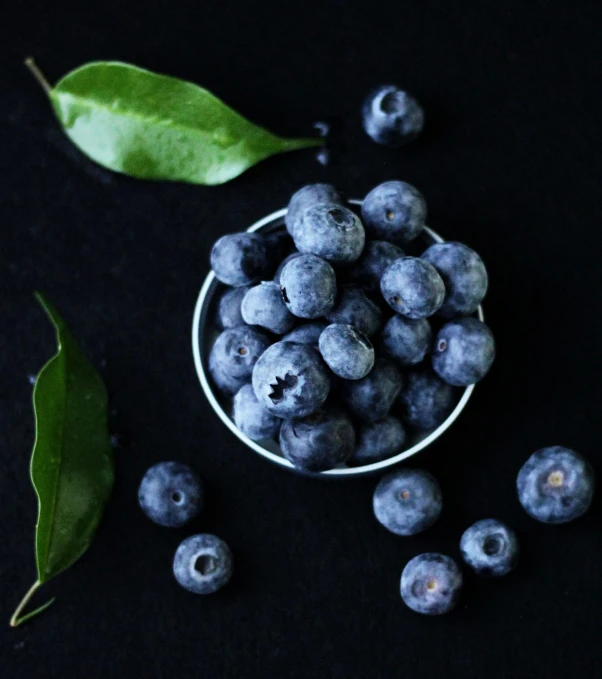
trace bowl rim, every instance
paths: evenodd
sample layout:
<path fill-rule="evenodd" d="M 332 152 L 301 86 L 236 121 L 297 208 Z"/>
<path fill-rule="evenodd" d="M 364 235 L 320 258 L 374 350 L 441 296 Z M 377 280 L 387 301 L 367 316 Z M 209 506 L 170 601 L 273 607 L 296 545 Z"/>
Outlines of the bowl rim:
<path fill-rule="evenodd" d="M 200 289 L 194 309 L 192 328 L 192 349 L 196 371 L 203 391 L 210 405 L 221 420 L 236 437 L 261 456 L 284 468 L 307 475 L 318 477 L 351 477 L 371 474 L 388 469 L 413 456 L 434 442 L 454 423 L 466 406 L 475 388 L 474 384 L 466 387 L 460 399 L 453 410 L 443 423 L 410 448 L 382 461 L 360 466 L 337 468 L 315 473 L 309 474 L 298 469 L 282 456 L 272 452 L 242 433 L 214 395 L 212 387 L 204 367 L 201 354 L 200 327 L 201 315 L 204 305 L 210 301 L 208 294 L 216 278 L 213 271 L 209 271 Z M 283 218 L 287 211 L 286 207 L 269 214 L 252 224 L 246 231 L 252 233 L 271 223 Z M 446 242 L 439 234 L 425 225 L 425 231 L 437 243 Z M 364 201 L 351 198 L 348 203 L 360 207 Z M 478 320 L 485 321 L 481 304 L 477 310 Z"/>

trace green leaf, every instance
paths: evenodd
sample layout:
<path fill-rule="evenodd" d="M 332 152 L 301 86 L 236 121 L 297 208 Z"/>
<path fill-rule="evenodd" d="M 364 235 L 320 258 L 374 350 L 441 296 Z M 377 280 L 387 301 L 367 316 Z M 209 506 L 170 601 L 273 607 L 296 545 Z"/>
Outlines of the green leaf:
<path fill-rule="evenodd" d="M 35 542 L 38 579 L 16 612 L 10 624 L 19 624 L 32 615 L 19 618 L 18 614 L 39 586 L 71 566 L 89 547 L 112 489 L 114 480 L 113 458 L 108 429 L 108 401 L 106 389 L 99 375 L 86 359 L 56 309 L 38 293 L 37 298 L 56 328 L 58 347 L 57 352 L 42 369 L 36 380 L 33 396 L 36 424 L 36 438 L 31 461 L 31 478 L 38 497 L 39 508 Z"/>
<path fill-rule="evenodd" d="M 68 136 L 86 155 L 104 167 L 139 178 L 159 180 L 176 180 L 209 185 L 221 184 L 239 175 L 257 162 L 277 153 L 322 145 L 323 140 L 316 138 L 282 138 L 248 121 L 208 91 L 194 84 L 119 62 L 93 62 L 76 69 L 62 78 L 56 86 L 48 91 L 53 107 Z"/>

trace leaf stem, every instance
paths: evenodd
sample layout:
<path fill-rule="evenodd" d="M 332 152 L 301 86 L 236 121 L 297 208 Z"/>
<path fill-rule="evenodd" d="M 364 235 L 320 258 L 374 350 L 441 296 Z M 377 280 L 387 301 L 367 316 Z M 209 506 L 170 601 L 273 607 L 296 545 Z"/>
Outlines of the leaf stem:
<path fill-rule="evenodd" d="M 326 143 L 323 137 L 310 137 L 308 138 L 283 138 L 282 141 L 284 142 L 286 151 L 290 151 L 313 147 L 322 146 Z"/>
<path fill-rule="evenodd" d="M 55 598 L 53 598 L 35 610 L 22 616 L 21 613 L 42 584 L 38 579 L 25 595 L 12 616 L 10 622 L 10 627 L 16 627 L 42 612 L 48 608 L 55 600 Z"/>
<path fill-rule="evenodd" d="M 32 57 L 27 57 L 24 62 L 25 65 L 30 71 L 36 79 L 43 89 L 47 95 L 50 95 L 52 88 L 50 84 L 47 80 L 42 72 L 37 65 Z"/>

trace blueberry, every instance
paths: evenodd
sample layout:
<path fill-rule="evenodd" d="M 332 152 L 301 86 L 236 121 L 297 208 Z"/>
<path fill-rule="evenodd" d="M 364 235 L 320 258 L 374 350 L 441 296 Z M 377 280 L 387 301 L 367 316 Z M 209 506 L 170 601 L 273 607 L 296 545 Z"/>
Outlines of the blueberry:
<path fill-rule="evenodd" d="M 295 250 L 294 241 L 284 227 L 279 227 L 267 232 L 262 232 L 271 266 L 270 273 L 276 271 L 282 261 L 289 256 Z"/>
<path fill-rule="evenodd" d="M 395 245 L 388 242 L 375 240 L 367 242 L 360 258 L 353 266 L 350 272 L 350 279 L 368 292 L 372 293 L 376 292 L 380 293 L 380 281 L 384 272 L 392 262 L 404 256 L 403 250 Z"/>
<path fill-rule="evenodd" d="M 262 440 L 272 438 L 278 433 L 282 420 L 268 411 L 258 400 L 251 384 L 245 384 L 236 394 L 233 401 L 233 417 L 237 427 L 244 434 L 251 439 L 256 440 Z"/>
<path fill-rule="evenodd" d="M 153 466 L 147 470 L 140 485 L 138 493 L 139 504 L 146 516 L 159 525 L 167 527 L 179 527 L 185 525 L 199 514 L 203 506 L 203 499 L 204 495 L 201 481 L 196 472 L 187 465 L 176 462 L 163 462 Z"/>
<path fill-rule="evenodd" d="M 402 573 L 400 587 L 401 596 L 405 604 L 415 612 L 428 615 L 438 615 L 446 613 L 453 609 L 458 601 L 463 583 L 463 577 L 460 569 L 456 562 L 450 557 L 439 553 L 425 553 L 415 557 L 407 563 Z"/>
<path fill-rule="evenodd" d="M 455 388 L 442 381 L 429 367 L 422 370 L 408 373 L 405 378 L 405 384 L 399 398 L 402 418 L 405 423 L 417 429 L 424 430 L 434 429 L 444 422 L 452 411 L 457 400 Z"/>
<path fill-rule="evenodd" d="M 287 308 L 283 301 L 279 286 L 273 281 L 263 282 L 249 290 L 243 299 L 241 310 L 244 321 L 250 325 L 260 326 L 276 334 L 283 334 L 291 330 L 295 324 L 295 318 Z"/>
<path fill-rule="evenodd" d="M 411 319 L 395 314 L 385 325 L 381 334 L 381 344 L 384 355 L 403 366 L 414 365 L 422 361 L 431 348 L 433 335 L 429 321 L 425 318 Z"/>
<path fill-rule="evenodd" d="M 227 584 L 232 575 L 233 565 L 232 553 L 226 543 L 218 537 L 208 534 L 198 534 L 186 538 L 179 546 L 174 557 L 173 570 L 176 579 L 181 586 L 196 594 L 210 594 L 220 589 Z"/>
<path fill-rule="evenodd" d="M 468 247 L 460 243 L 454 242 L 432 244 L 421 257 L 434 266 L 443 280 L 446 288 L 446 294 L 443 304 L 439 310 L 437 315 L 447 318 L 474 313 L 485 296 L 488 286 L 488 276 L 484 265 L 478 254 Z"/>
<path fill-rule="evenodd" d="M 350 462 L 355 465 L 366 465 L 384 460 L 399 453 L 403 450 L 406 439 L 406 431 L 399 419 L 387 415 L 384 419 L 371 423 L 361 423 L 357 429 L 357 443 Z"/>
<path fill-rule="evenodd" d="M 368 336 L 375 334 L 380 329 L 382 318 L 382 313 L 379 307 L 370 299 L 360 287 L 349 285 L 341 287 L 334 307 L 326 315 L 326 319 L 331 323 L 345 324 L 354 326 L 360 332 Z"/>
<path fill-rule="evenodd" d="M 217 278 L 225 284 L 237 287 L 253 284 L 261 280 L 269 269 L 270 262 L 264 239 L 261 235 L 253 233 L 239 233 L 222 236 L 214 245 L 211 252 L 211 266 Z"/>
<path fill-rule="evenodd" d="M 396 147 L 406 144 L 415 139 L 423 129 L 424 123 L 424 111 L 418 102 L 413 96 L 393 85 L 387 85 L 379 88 L 368 96 L 363 105 L 362 112 L 363 126 L 366 133 L 378 144 Z"/>
<path fill-rule="evenodd" d="M 333 468 L 345 462 L 353 451 L 355 443 L 355 434 L 353 426 L 349 417 L 343 409 L 320 409 L 308 417 L 287 419 L 283 424 L 280 433 L 280 443 L 283 455 L 288 460 L 296 467 L 305 471 L 314 472 L 322 471 Z"/>
<path fill-rule="evenodd" d="M 478 521 L 467 529 L 461 537 L 460 548 L 465 563 L 473 569 L 479 576 L 502 576 L 514 569 L 517 564 L 519 555 L 519 543 L 515 532 L 501 521 L 494 519 L 485 519 Z"/>
<path fill-rule="evenodd" d="M 336 324 L 331 324 L 322 333 L 319 340 L 319 350 L 325 362 L 336 375 L 347 380 L 358 380 L 366 376 L 374 366 L 375 354 L 374 349 L 367 337 L 350 325 Z"/>
<path fill-rule="evenodd" d="M 309 319 L 319 318 L 331 310 L 335 302 L 337 286 L 335 273 L 330 264 L 323 259 L 314 255 L 302 255 L 289 261 L 283 269 L 280 276 L 280 287 L 282 299 L 291 313 L 298 317 Z"/>
<path fill-rule="evenodd" d="M 590 464 L 579 454 L 572 450 L 561 446 L 553 446 L 538 450 L 531 456 L 520 470 L 517 480 L 517 488 L 520 503 L 530 516 L 544 523 L 564 523 L 574 520 L 586 512 L 592 502 L 595 484 L 594 472 Z"/>
<path fill-rule="evenodd" d="M 306 323 L 298 326 L 282 338 L 282 341 L 296 342 L 309 345 L 318 350 L 319 346 L 319 338 L 324 329 L 328 326 L 324 321 L 315 321 L 310 323 Z"/>
<path fill-rule="evenodd" d="M 213 382 L 217 389 L 227 396 L 232 396 L 238 392 L 244 385 L 250 382 L 250 376 L 234 377 L 227 374 L 218 363 L 213 355 L 210 355 L 209 362 L 209 372 Z"/>
<path fill-rule="evenodd" d="M 381 184 L 368 193 L 363 203 L 361 211 L 367 237 L 404 245 L 411 241 L 421 234 L 425 223 L 427 210 L 425 200 L 421 193 L 413 186 L 403 181 L 388 181 Z"/>
<path fill-rule="evenodd" d="M 320 408 L 328 396 L 330 388 L 330 381 L 327 368 L 316 350 L 307 345 L 293 342 L 278 342 L 265 351 L 257 362 L 253 371 L 252 381 L 254 389 L 259 401 L 271 412 L 281 418 L 306 416 Z"/>
<path fill-rule="evenodd" d="M 439 517 L 442 507 L 442 497 L 439 485 L 432 475 L 423 470 L 415 469 L 403 469 L 384 476 L 377 485 L 373 497 L 373 510 L 378 521 L 386 528 L 395 534 L 404 536 L 417 534 L 429 528 Z"/>
<path fill-rule="evenodd" d="M 432 364 L 435 371 L 444 381 L 455 386 L 466 386 L 476 383 L 487 374 L 495 358 L 495 344 L 493 336 L 489 328 L 477 318 L 467 317 L 452 321 L 443 326 L 436 337 L 432 356 Z"/>
<path fill-rule="evenodd" d="M 243 325 L 224 330 L 215 341 L 210 354 L 210 369 L 212 365 L 226 376 L 237 378 L 249 378 L 257 360 L 271 343 L 269 336 L 261 330 Z"/>
<path fill-rule="evenodd" d="M 218 306 L 216 321 L 218 328 L 223 329 L 230 328 L 244 323 L 241 312 L 241 306 L 243 298 L 250 287 L 246 286 L 245 287 L 231 288 L 226 289 L 220 298 Z"/>
<path fill-rule="evenodd" d="M 396 260 L 387 268 L 381 280 L 381 291 L 384 298 L 393 310 L 409 318 L 416 319 L 431 316 L 439 309 L 443 302 L 445 295 L 445 287 L 443 281 L 433 266 L 424 260 L 413 257 L 405 257 Z"/>
<path fill-rule="evenodd" d="M 298 250 L 303 253 L 316 255 L 332 263 L 350 263 L 356 261 L 360 256 L 364 247 L 365 237 L 364 227 L 355 213 L 345 207 L 332 203 L 320 203 L 310 207 L 302 213 L 294 238 Z"/>
<path fill-rule="evenodd" d="M 288 231 L 294 238 L 296 228 L 303 212 L 308 208 L 318 203 L 332 203 L 344 205 L 345 201 L 341 193 L 332 185 L 321 183 L 305 185 L 293 195 L 289 202 L 286 214 L 284 220 Z"/>
<path fill-rule="evenodd" d="M 301 256 L 302 253 L 295 251 L 282 260 L 275 272 L 273 279 L 279 286 L 280 284 L 280 280 L 282 271 L 289 262 L 298 257 Z"/>
<path fill-rule="evenodd" d="M 398 368 L 393 362 L 377 357 L 373 368 L 367 376 L 359 380 L 345 381 L 341 389 L 341 397 L 352 414 L 362 420 L 369 422 L 382 419 L 388 414 L 403 385 L 402 375 Z"/>

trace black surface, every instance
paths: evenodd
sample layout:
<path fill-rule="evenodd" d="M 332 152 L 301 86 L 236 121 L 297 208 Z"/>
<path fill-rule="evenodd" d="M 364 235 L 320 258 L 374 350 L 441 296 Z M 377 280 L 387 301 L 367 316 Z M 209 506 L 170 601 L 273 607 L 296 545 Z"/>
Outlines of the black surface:
<path fill-rule="evenodd" d="M 600 471 L 601 224 L 602 126 L 600 11 L 594 2 L 376 3 L 182 3 L 108 2 L 12 3 L 3 7 L 1 137 L 2 162 L 0 388 L 0 657 L 3 677 L 321 677 L 597 677 L 602 673 L 601 613 L 602 575 L 601 505 L 572 525 L 548 528 L 528 518 L 515 500 L 514 481 L 520 465 L 536 447 L 559 443 L 581 450 Z M 210 242 L 284 205 L 295 188 L 314 180 L 332 181 L 356 197 L 390 177 L 410 180 L 426 194 L 432 227 L 479 250 L 489 267 L 492 284 L 485 311 L 499 343 L 498 362 L 454 428 L 414 462 L 431 470 L 441 482 L 446 505 L 440 522 L 425 534 L 404 540 L 384 532 L 371 515 L 373 479 L 329 484 L 296 477 L 270 465 L 241 446 L 207 407 L 193 369 L 189 336 L 194 301 L 207 268 Z M 268 161 L 219 188 L 146 183 L 111 174 L 87 162 L 62 136 L 41 90 L 20 63 L 32 53 L 52 81 L 89 59 L 119 59 L 200 82 L 253 119 L 283 133 L 305 132 L 312 122 L 333 114 L 344 119 L 347 151 L 338 165 L 322 168 L 308 151 Z M 52 330 L 31 295 L 39 287 L 54 301 L 108 383 L 122 445 L 117 455 L 118 485 L 96 540 L 88 555 L 39 594 L 58 596 L 53 609 L 17 631 L 7 628 L 13 608 L 35 577 L 32 540 L 37 505 L 27 477 L 33 429 L 29 378 L 55 350 Z M 472 521 L 489 515 L 506 520 L 519 531 L 524 556 L 517 572 L 497 582 L 478 582 L 469 575 L 463 604 L 452 614 L 433 620 L 405 609 L 397 593 L 401 568 L 416 553 L 436 549 L 457 557 L 459 535 Z M 136 506 L 136 487 L 146 467 L 167 457 L 193 463 L 207 481 L 208 508 L 192 527 L 172 532 L 149 523 Z M 405 150 L 377 148 L 361 131 L 358 112 L 365 92 L 388 80 L 414 91 L 425 106 L 428 124 L 424 136 Z M 171 558 L 179 541 L 194 531 L 212 531 L 229 541 L 237 563 L 232 585 L 216 596 L 200 599 L 178 588 L 171 575 Z"/>

